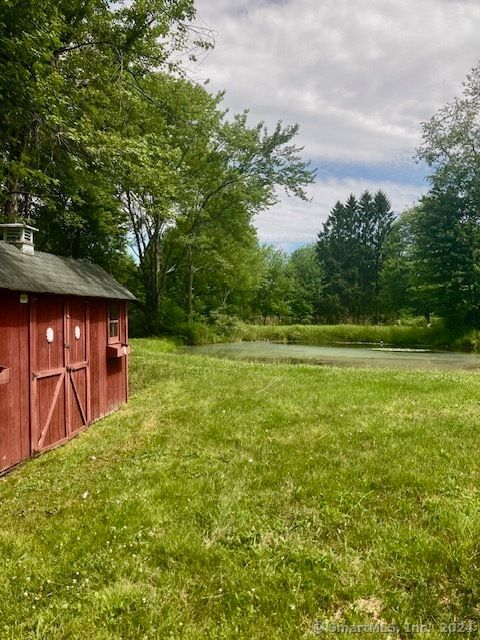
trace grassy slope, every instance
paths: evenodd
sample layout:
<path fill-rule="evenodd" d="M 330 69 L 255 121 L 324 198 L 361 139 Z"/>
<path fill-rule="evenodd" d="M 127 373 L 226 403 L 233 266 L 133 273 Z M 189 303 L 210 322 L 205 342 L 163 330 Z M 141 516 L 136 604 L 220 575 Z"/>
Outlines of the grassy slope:
<path fill-rule="evenodd" d="M 472 618 L 480 602 L 479 535 L 480 531 L 478 429 L 480 415 L 478 374 L 345 369 L 255 364 L 162 353 L 162 343 L 144 340 L 135 343 L 133 362 L 133 396 L 129 405 L 90 429 L 70 444 L 26 464 L 0 482 L 2 506 L 0 584 L 0 637 L 63 639 L 136 638 L 311 638 L 310 625 L 315 618 L 362 622 L 375 620 L 434 623 Z"/>

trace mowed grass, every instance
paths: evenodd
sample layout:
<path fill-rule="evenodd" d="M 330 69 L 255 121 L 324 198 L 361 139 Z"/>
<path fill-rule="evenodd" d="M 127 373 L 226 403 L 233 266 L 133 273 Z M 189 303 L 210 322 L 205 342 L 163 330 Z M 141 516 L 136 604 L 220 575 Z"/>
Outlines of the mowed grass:
<path fill-rule="evenodd" d="M 29 462 L 1 480 L 0 638 L 91 639 L 183 638 L 274 639 L 315 637 L 311 628 L 315 620 L 361 623 L 427 624 L 432 630 L 420 637 L 444 637 L 437 625 L 480 618 L 480 376 L 469 372 L 394 371 L 236 362 L 172 353 L 168 342 L 137 340 L 132 357 L 132 399 L 126 407 L 92 427 L 67 445 Z"/>

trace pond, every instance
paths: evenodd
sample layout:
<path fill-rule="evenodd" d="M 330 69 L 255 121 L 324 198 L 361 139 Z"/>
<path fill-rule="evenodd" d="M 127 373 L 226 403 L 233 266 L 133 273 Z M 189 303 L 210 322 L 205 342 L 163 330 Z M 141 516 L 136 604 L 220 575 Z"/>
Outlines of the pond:
<path fill-rule="evenodd" d="M 244 342 L 183 347 L 184 352 L 208 355 L 220 358 L 241 359 L 268 362 L 306 363 L 322 365 L 351 366 L 364 366 L 382 368 L 473 370 L 480 369 L 480 355 L 455 352 L 436 352 L 425 349 L 416 349 L 398 348 L 379 345 L 337 345 L 321 346 L 298 344 L 289 344 L 269 342 Z"/>

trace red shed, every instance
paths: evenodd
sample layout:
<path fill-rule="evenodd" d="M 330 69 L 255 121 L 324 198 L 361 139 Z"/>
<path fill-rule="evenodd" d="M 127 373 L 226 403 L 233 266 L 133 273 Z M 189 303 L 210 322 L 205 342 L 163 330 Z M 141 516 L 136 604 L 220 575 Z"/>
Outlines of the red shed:
<path fill-rule="evenodd" d="M 136 298 L 99 266 L 34 250 L 33 238 L 34 228 L 22 224 L 0 225 L 0 473 L 24 459 L 68 440 L 94 421 L 122 405 L 128 399 L 128 334 L 127 301 Z"/>

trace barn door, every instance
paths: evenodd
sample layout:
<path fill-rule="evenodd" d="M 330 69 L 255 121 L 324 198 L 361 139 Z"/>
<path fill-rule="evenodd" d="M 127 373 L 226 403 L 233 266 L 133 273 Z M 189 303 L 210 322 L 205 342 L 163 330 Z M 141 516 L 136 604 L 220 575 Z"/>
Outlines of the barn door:
<path fill-rule="evenodd" d="M 66 382 L 64 324 L 64 303 L 54 298 L 42 297 L 36 300 L 32 300 L 30 307 L 30 339 L 32 376 L 31 393 L 31 418 L 32 452 L 38 452 L 63 440 L 67 437 L 66 421 Z"/>
<path fill-rule="evenodd" d="M 31 394 L 32 452 L 41 451 L 65 440 L 90 422 L 89 334 L 88 303 L 74 300 L 66 303 L 55 298 L 42 297 L 32 301 L 30 308 L 30 336 L 32 373 Z"/>
<path fill-rule="evenodd" d="M 81 301 L 71 301 L 66 304 L 65 325 L 66 332 L 65 349 L 67 408 L 67 431 L 69 436 L 90 423 L 90 400 L 89 357 L 89 336 L 88 303 Z"/>

